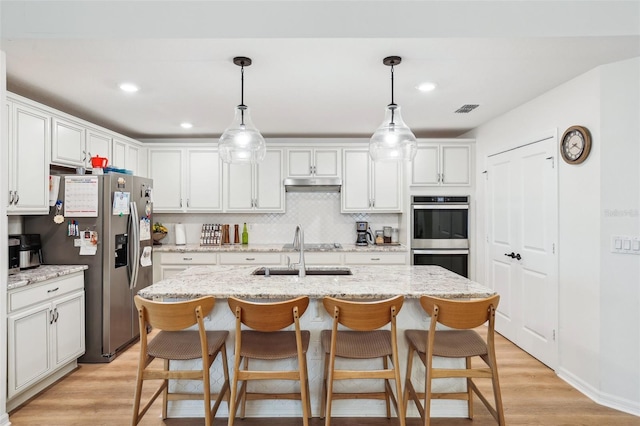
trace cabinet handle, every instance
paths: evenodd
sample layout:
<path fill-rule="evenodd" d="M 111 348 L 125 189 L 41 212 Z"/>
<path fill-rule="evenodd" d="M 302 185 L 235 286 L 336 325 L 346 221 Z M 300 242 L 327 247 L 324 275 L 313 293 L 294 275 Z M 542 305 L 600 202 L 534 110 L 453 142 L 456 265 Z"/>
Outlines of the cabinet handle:
<path fill-rule="evenodd" d="M 59 315 L 59 311 L 58 313 L 57 308 L 55 308 L 54 311 L 54 322 L 57 322 Z"/>
<path fill-rule="evenodd" d="M 17 205 L 19 201 L 19 195 L 17 191 L 14 191 L 15 198 L 14 201 L 14 205 Z"/>
<path fill-rule="evenodd" d="M 59 287 L 56 287 L 56 288 L 48 290 L 47 293 L 51 293 L 55 292 L 59 290 Z"/>
<path fill-rule="evenodd" d="M 187 207 L 190 207 L 190 199 L 187 199 Z"/>
<path fill-rule="evenodd" d="M 253 261 L 256 259 L 254 258 L 245 258 L 245 260 L 249 261 Z"/>
<path fill-rule="evenodd" d="M 183 206 L 183 201 L 184 200 L 180 199 L 180 208 L 184 207 Z"/>
<path fill-rule="evenodd" d="M 374 261 L 378 261 L 381 259 L 379 258 L 370 258 L 370 260 Z"/>
<path fill-rule="evenodd" d="M 50 311 L 50 319 L 49 321 L 50 325 L 53 324 L 54 320 L 54 312 L 52 311 Z"/>
<path fill-rule="evenodd" d="M 13 192 L 11 189 L 9 192 L 9 205 L 12 205 L 13 203 L 13 199 L 14 197 Z"/>
<path fill-rule="evenodd" d="M 184 257 L 183 256 L 183 261 L 192 261 L 193 258 L 189 257 L 190 258 Z"/>

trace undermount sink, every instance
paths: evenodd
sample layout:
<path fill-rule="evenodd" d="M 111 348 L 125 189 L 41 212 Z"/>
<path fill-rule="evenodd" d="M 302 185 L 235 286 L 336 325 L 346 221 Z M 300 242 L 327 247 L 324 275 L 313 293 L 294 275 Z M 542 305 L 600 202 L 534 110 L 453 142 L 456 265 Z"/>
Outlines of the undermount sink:
<path fill-rule="evenodd" d="M 351 269 L 342 267 L 334 268 L 315 268 L 311 267 L 305 269 L 306 275 L 310 276 L 313 275 L 327 276 L 346 275 L 352 275 Z M 291 276 L 299 275 L 299 269 L 291 269 L 284 267 L 278 267 L 270 268 L 260 267 L 252 272 L 252 275 L 259 275 L 263 276 L 268 275 L 293 275 Z"/>

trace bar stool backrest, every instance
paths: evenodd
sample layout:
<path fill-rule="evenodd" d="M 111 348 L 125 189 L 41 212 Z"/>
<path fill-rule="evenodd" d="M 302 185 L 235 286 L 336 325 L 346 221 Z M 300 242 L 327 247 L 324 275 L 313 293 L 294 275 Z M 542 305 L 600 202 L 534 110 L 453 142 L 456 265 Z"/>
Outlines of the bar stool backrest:
<path fill-rule="evenodd" d="M 242 300 L 231 297 L 228 300 L 229 307 L 233 312 L 237 312 L 237 308 L 240 307 L 241 322 L 247 326 L 257 331 L 268 332 L 277 331 L 292 325 L 295 321 L 293 310 L 297 306 L 298 317 L 302 317 L 309 304 L 309 297 L 302 296 L 297 298 L 281 302 L 266 304 Z"/>
<path fill-rule="evenodd" d="M 323 297 L 323 303 L 327 312 L 332 313 L 338 308 L 339 314 L 337 319 L 339 323 L 353 330 L 360 331 L 365 331 L 374 330 L 382 327 L 389 323 L 392 319 L 391 311 L 394 306 L 396 316 L 403 305 L 404 296 L 398 296 L 382 301 L 360 302 L 355 302 L 328 297 Z"/>
<path fill-rule="evenodd" d="M 499 295 L 495 295 L 485 299 L 468 301 L 452 300 L 427 296 L 421 296 L 420 302 L 424 310 L 431 316 L 436 317 L 438 322 L 448 327 L 458 329 L 471 329 L 479 326 L 490 320 L 490 311 L 496 309 L 498 305 L 500 297 Z M 438 308 L 436 313 L 436 307 Z"/>

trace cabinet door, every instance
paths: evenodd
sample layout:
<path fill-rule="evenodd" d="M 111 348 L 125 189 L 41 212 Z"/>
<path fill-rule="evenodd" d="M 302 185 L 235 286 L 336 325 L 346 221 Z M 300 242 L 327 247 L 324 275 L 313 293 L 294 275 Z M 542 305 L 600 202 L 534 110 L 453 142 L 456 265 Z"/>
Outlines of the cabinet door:
<path fill-rule="evenodd" d="M 84 291 L 80 291 L 54 301 L 53 305 L 54 325 L 54 331 L 52 341 L 52 350 L 54 358 L 53 363 L 53 369 L 81 356 L 85 351 L 85 334 Z"/>
<path fill-rule="evenodd" d="M 117 168 L 126 168 L 127 160 L 127 153 L 128 143 L 124 141 L 113 138 L 113 145 L 112 149 L 113 153 L 112 158 L 110 158 L 110 165 Z"/>
<path fill-rule="evenodd" d="M 186 181 L 187 186 L 186 197 L 186 205 L 187 211 L 220 211 L 222 208 L 221 173 L 221 161 L 217 150 L 209 149 L 189 149 L 187 152 L 187 166 L 186 171 L 188 175 Z"/>
<path fill-rule="evenodd" d="M 12 141 L 13 135 L 12 129 L 13 123 L 12 116 L 13 118 L 13 103 L 8 102 L 3 105 L 3 114 L 6 119 L 4 123 L 3 132 L 4 141 L 8 144 L 8 158 L 3 160 L 2 166 L 5 171 L 8 185 L 7 189 L 9 192 L 7 196 L 7 207 L 11 206 L 13 193 L 15 187 L 14 180 L 15 166 L 12 160 L 14 158 L 13 145 Z M 5 188 L 1 189 L 5 191 Z"/>
<path fill-rule="evenodd" d="M 266 156 L 264 160 L 256 166 L 255 192 L 256 198 L 256 209 L 261 211 L 278 212 L 284 212 L 284 198 L 283 175 L 283 151 L 278 149 L 267 150 Z"/>
<path fill-rule="evenodd" d="M 253 166 L 250 164 L 229 164 L 227 170 L 227 200 L 226 211 L 242 211 L 251 210 L 254 204 L 253 187 Z"/>
<path fill-rule="evenodd" d="M 14 396 L 38 381 L 46 375 L 52 368 L 49 348 L 51 335 L 51 318 L 50 303 L 46 303 L 7 317 L 8 333 L 8 369 L 7 373 L 8 385 L 8 398 Z"/>
<path fill-rule="evenodd" d="M 372 176 L 373 180 L 372 187 L 372 206 L 374 211 L 401 211 L 402 201 L 402 191 L 400 185 L 401 180 L 402 162 L 377 162 L 372 164 L 373 172 Z"/>
<path fill-rule="evenodd" d="M 13 109 L 12 137 L 10 141 L 10 150 L 13 154 L 9 161 L 13 177 L 8 180 L 13 181 L 14 201 L 8 208 L 8 214 L 47 214 L 49 209 L 48 204 L 49 169 L 51 142 L 51 130 L 50 116 L 39 110 L 25 105 L 15 103 Z"/>
<path fill-rule="evenodd" d="M 125 167 L 127 170 L 131 170 L 134 175 L 139 176 L 146 176 L 141 174 L 140 173 L 139 165 L 140 161 L 140 147 L 130 144 L 127 146 L 125 158 Z"/>
<path fill-rule="evenodd" d="M 357 150 L 345 149 L 343 152 L 343 176 L 342 199 L 342 212 L 349 212 L 368 211 L 371 205 L 370 186 L 370 160 L 368 150 Z"/>
<path fill-rule="evenodd" d="M 183 211 L 182 176 L 182 149 L 150 149 L 149 152 L 150 173 L 149 177 L 153 179 L 154 191 L 154 212 L 176 212 Z"/>
<path fill-rule="evenodd" d="M 55 117 L 52 118 L 52 153 L 51 162 L 62 165 L 75 166 L 84 166 L 87 156 L 85 152 L 86 134 L 84 126 L 74 122 Z"/>
<path fill-rule="evenodd" d="M 441 148 L 441 156 L 442 172 L 441 181 L 442 185 L 461 186 L 470 185 L 470 145 L 448 146 L 443 145 Z"/>
<path fill-rule="evenodd" d="M 439 165 L 439 149 L 438 145 L 426 145 L 422 146 L 418 146 L 417 152 L 412 165 L 412 185 L 438 185 L 440 172 Z"/>
<path fill-rule="evenodd" d="M 93 129 L 87 129 L 87 141 L 86 146 L 87 156 L 86 167 L 91 170 L 91 164 L 90 157 L 100 156 L 108 158 L 111 162 L 111 149 L 112 139 L 110 135 Z"/>
<path fill-rule="evenodd" d="M 315 149 L 315 165 L 314 174 L 319 177 L 336 177 L 340 176 L 340 149 Z"/>
<path fill-rule="evenodd" d="M 313 163 L 313 153 L 311 149 L 288 149 L 287 154 L 288 176 L 293 177 L 306 177 L 311 176 Z"/>

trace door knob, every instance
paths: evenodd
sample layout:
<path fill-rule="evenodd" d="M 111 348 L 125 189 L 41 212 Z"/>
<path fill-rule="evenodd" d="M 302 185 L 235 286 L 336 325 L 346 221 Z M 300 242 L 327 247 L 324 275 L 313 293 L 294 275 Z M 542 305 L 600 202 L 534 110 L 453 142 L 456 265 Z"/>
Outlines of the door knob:
<path fill-rule="evenodd" d="M 522 257 L 521 256 L 519 253 L 517 254 L 513 252 L 512 252 L 509 254 L 505 253 L 504 255 L 508 257 L 514 258 L 518 260 L 521 260 Z"/>

